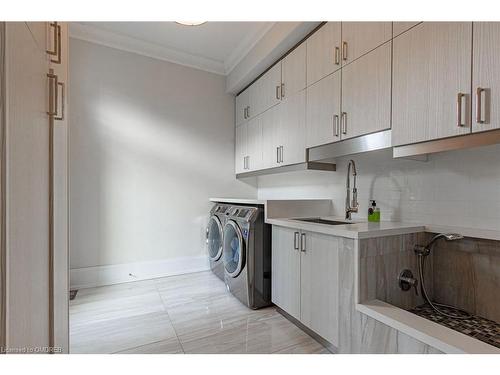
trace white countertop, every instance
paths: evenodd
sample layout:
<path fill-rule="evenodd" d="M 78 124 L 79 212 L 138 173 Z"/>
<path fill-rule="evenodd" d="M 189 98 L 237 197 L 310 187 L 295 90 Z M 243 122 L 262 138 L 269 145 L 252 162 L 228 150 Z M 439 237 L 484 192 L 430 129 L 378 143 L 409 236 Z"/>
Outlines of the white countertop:
<path fill-rule="evenodd" d="M 425 230 L 425 226 L 412 223 L 390 222 L 381 222 L 377 223 L 356 221 L 342 225 L 334 225 L 306 222 L 294 219 L 282 218 L 269 218 L 265 221 L 270 224 L 275 225 L 299 229 L 307 231 L 321 233 L 329 235 L 356 239 L 360 239 L 387 236 L 396 235 L 419 232 Z M 339 221 L 347 221 L 343 218 L 335 217 L 321 217 L 324 219 Z"/>
<path fill-rule="evenodd" d="M 264 205 L 266 202 L 266 200 L 251 199 L 241 198 L 209 198 L 209 201 L 214 202 L 224 203 L 245 204 L 251 204 Z"/>

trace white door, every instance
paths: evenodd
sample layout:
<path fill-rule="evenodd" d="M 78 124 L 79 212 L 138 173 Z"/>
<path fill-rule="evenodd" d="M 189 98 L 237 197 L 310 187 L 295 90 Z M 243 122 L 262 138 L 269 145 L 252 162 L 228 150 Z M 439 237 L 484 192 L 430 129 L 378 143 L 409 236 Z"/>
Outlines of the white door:
<path fill-rule="evenodd" d="M 261 115 L 262 131 L 262 151 L 263 159 L 262 164 L 263 168 L 270 168 L 280 166 L 279 159 L 280 152 L 279 134 L 281 115 L 280 111 L 281 103 L 280 105 L 272 107 Z"/>
<path fill-rule="evenodd" d="M 303 43 L 294 50 L 283 59 L 282 64 L 282 78 L 281 99 L 283 100 L 294 95 L 296 93 L 304 89 L 306 85 L 306 43 Z"/>
<path fill-rule="evenodd" d="M 306 94 L 307 98 L 306 113 L 306 143 L 307 147 L 312 147 L 340 140 L 340 132 L 339 123 L 340 119 L 341 91 L 341 70 L 339 70 L 308 87 Z"/>
<path fill-rule="evenodd" d="M 246 167 L 247 145 L 247 137 L 248 139 L 247 133 L 248 129 L 247 124 L 249 123 L 245 123 L 236 127 L 235 134 L 235 174 L 246 172 Z"/>
<path fill-rule="evenodd" d="M 473 110 L 472 131 L 476 132 L 500 128 L 500 23 L 496 22 L 477 22 L 473 24 L 474 33 L 473 50 L 473 79 L 472 91 Z"/>
<path fill-rule="evenodd" d="M 389 42 L 365 55 L 342 69 L 342 93 L 341 138 L 346 139 L 390 128 L 391 114 L 391 46 Z"/>
<path fill-rule="evenodd" d="M 306 140 L 304 135 L 306 134 L 306 91 L 303 90 L 286 99 L 279 105 L 281 115 L 279 135 L 279 140 L 281 144 L 281 165 L 287 165 L 299 163 L 306 161 Z"/>
<path fill-rule="evenodd" d="M 391 39 L 392 37 L 392 22 L 342 22 L 342 61 L 343 65 L 347 64 L 351 62 Z"/>
<path fill-rule="evenodd" d="M 392 106 L 392 145 L 402 145 L 470 133 L 471 80 L 472 22 L 423 22 L 393 40 L 393 83 Z M 458 112 L 458 102 L 462 110 Z"/>
<path fill-rule="evenodd" d="M 305 232 L 302 234 L 301 261 L 301 322 L 325 339 L 336 346 L 338 345 L 339 325 L 339 314 L 338 298 L 339 294 L 338 265 L 339 248 L 338 239 L 335 237 L 317 233 Z"/>
<path fill-rule="evenodd" d="M 235 104 L 235 110 L 236 126 L 240 125 L 241 124 L 246 121 L 247 117 L 247 112 L 249 104 L 249 89 L 247 89 L 241 93 L 237 96 L 236 95 Z"/>
<path fill-rule="evenodd" d="M 273 226 L 272 231 L 272 302 L 285 311 L 297 319 L 300 319 L 300 256 L 299 247 L 300 235 L 299 231 L 283 227 Z"/>
<path fill-rule="evenodd" d="M 255 117 L 249 121 L 246 125 L 247 129 L 247 170 L 253 171 L 257 170 L 262 169 L 262 115 Z"/>
<path fill-rule="evenodd" d="M 262 113 L 271 107 L 279 103 L 281 99 L 281 61 L 272 67 L 250 87 L 250 117 L 256 116 Z"/>
<path fill-rule="evenodd" d="M 307 86 L 312 84 L 323 78 L 341 67 L 341 22 L 328 22 L 307 39 L 306 43 L 307 51 Z"/>
<path fill-rule="evenodd" d="M 9 224 L 6 230 L 7 272 L 5 289 L 9 297 L 6 306 L 6 346 L 13 348 L 42 348 L 50 345 L 50 332 L 49 295 L 50 278 L 49 269 L 50 256 L 49 243 L 49 157 L 50 125 L 47 113 L 48 60 L 45 51 L 45 44 L 40 45 L 36 40 L 45 40 L 45 27 L 43 23 L 32 24 L 30 29 L 25 22 L 6 22 L 5 27 L 6 36 L 5 61 L 7 74 L 5 78 L 6 100 L 6 165 L 8 172 L 6 183 L 6 220 Z"/>

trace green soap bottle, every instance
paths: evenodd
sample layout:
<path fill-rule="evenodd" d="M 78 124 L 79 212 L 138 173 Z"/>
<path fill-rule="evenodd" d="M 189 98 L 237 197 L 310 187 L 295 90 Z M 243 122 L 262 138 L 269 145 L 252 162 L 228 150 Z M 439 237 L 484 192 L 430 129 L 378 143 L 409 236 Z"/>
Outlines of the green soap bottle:
<path fill-rule="evenodd" d="M 376 202 L 375 200 L 371 200 L 371 206 L 368 210 L 368 221 L 371 222 L 380 222 L 380 209 L 376 206 Z"/>

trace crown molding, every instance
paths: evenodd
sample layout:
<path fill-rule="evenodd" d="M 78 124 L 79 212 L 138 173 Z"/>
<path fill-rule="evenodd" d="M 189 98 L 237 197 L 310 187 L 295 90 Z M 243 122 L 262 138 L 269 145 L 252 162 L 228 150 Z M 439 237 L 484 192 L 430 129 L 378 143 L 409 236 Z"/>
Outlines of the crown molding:
<path fill-rule="evenodd" d="M 223 62 L 191 54 L 174 49 L 161 46 L 138 39 L 91 26 L 78 23 L 70 23 L 70 37 L 117 49 L 142 55 L 149 57 L 174 63 L 209 72 L 221 75 L 226 75 L 225 67 Z"/>
<path fill-rule="evenodd" d="M 268 33 L 275 24 L 275 22 L 264 22 L 263 27 L 258 30 L 254 33 L 249 35 L 242 40 L 239 44 L 232 52 L 224 62 L 225 75 L 229 75 L 232 71 L 267 33 Z"/>

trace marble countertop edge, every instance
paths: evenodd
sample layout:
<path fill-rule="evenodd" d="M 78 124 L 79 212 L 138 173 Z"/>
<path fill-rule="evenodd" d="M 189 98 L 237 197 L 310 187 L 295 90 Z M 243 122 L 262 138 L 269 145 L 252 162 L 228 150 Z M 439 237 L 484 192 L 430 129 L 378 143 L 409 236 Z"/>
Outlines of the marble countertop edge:
<path fill-rule="evenodd" d="M 418 316 L 407 311 L 379 300 L 372 300 L 372 301 L 356 304 L 356 310 L 368 316 L 410 336 L 445 353 L 456 354 L 500 354 L 500 349 L 488 344 Z"/>

